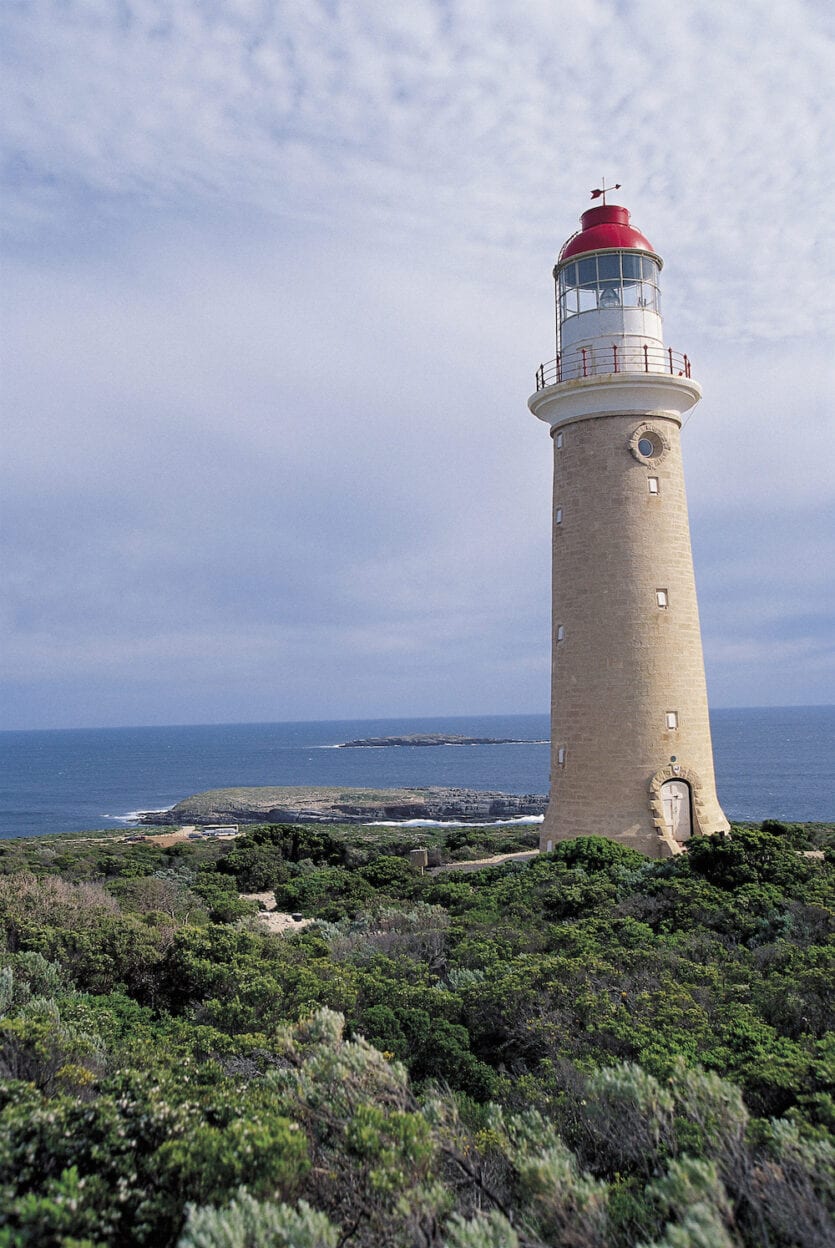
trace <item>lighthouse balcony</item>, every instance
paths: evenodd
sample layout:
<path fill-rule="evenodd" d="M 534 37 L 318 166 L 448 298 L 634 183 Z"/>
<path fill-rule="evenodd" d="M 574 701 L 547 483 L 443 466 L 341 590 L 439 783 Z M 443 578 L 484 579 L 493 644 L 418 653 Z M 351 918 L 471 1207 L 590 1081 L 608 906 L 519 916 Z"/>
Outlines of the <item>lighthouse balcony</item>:
<path fill-rule="evenodd" d="M 689 357 L 664 346 L 612 344 L 575 348 L 557 355 L 556 359 L 540 365 L 536 372 L 536 392 L 561 384 L 588 378 L 620 374 L 660 374 L 688 379 L 692 376 Z"/>
<path fill-rule="evenodd" d="M 679 421 L 699 400 L 702 388 L 692 379 L 689 358 L 659 344 L 622 343 L 615 345 L 602 343 L 575 348 L 537 369 L 535 393 L 528 400 L 530 411 L 553 428 L 572 420 L 630 414 L 643 417 L 652 413 Z"/>

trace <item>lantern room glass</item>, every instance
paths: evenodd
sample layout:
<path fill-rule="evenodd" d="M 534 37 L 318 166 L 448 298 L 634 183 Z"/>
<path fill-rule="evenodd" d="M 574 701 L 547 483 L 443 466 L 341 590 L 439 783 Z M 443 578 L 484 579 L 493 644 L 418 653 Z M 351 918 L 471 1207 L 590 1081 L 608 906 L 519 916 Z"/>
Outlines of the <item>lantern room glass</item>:
<path fill-rule="evenodd" d="M 659 280 L 660 264 L 647 254 L 614 251 L 599 253 L 565 265 L 558 273 L 558 296 L 561 322 L 576 314 L 597 309 L 638 308 L 657 313 L 659 309 Z"/>

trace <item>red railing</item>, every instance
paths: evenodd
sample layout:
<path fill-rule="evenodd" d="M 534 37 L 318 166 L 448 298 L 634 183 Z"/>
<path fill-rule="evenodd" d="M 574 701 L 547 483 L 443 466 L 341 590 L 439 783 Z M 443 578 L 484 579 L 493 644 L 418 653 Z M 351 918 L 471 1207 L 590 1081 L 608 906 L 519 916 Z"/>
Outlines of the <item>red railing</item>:
<path fill-rule="evenodd" d="M 549 386 L 592 376 L 644 373 L 663 374 L 691 378 L 691 365 L 688 356 L 663 347 L 646 345 L 628 346 L 612 344 L 604 346 L 583 347 L 559 354 L 555 360 L 540 365 L 536 373 L 536 389 L 540 390 Z"/>

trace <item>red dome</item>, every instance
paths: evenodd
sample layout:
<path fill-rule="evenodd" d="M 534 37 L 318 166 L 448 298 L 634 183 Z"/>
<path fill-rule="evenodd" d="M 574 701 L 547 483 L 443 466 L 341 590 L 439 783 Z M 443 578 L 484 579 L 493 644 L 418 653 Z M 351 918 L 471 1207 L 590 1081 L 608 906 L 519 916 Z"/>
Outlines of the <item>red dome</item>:
<path fill-rule="evenodd" d="M 564 244 L 559 257 L 560 263 L 582 253 L 613 248 L 647 251 L 655 256 L 654 248 L 641 233 L 630 225 L 630 215 L 627 209 L 614 205 L 600 205 L 589 209 L 581 215 L 581 230 L 576 233 Z"/>

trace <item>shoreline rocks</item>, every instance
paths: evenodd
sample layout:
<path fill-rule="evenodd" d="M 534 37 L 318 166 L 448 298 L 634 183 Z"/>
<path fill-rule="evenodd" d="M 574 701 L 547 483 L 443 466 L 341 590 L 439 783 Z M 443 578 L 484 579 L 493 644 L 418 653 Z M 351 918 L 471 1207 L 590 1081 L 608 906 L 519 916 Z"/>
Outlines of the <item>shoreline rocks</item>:
<path fill-rule="evenodd" d="M 140 812 L 140 824 L 154 826 L 178 824 L 255 823 L 363 823 L 375 821 L 406 821 L 415 819 L 454 820 L 473 823 L 545 814 L 547 795 L 522 795 L 441 787 L 382 790 L 279 786 L 212 790 L 186 798 L 167 811 Z"/>

